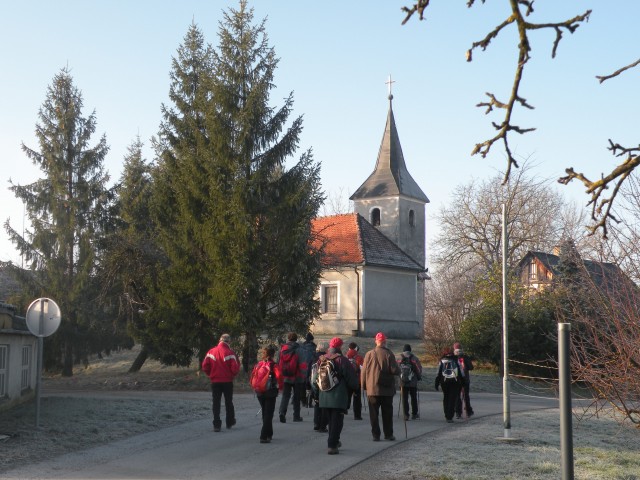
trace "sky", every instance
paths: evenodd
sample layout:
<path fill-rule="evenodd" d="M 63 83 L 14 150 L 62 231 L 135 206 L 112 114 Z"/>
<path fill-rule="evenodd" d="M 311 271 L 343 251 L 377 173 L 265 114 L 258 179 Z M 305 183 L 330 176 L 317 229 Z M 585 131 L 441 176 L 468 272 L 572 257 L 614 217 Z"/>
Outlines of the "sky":
<path fill-rule="evenodd" d="M 374 168 L 388 112 L 388 77 L 393 78 L 393 110 L 408 170 L 432 202 L 427 205 L 427 259 L 439 229 L 433 215 L 450 202 L 455 186 L 496 176 L 506 168 L 505 152 L 497 143 L 485 159 L 470 154 L 475 145 L 495 135 L 490 121 L 502 122 L 501 114 L 487 116 L 477 105 L 489 91 L 505 101 L 510 93 L 517 55 L 517 37 L 513 28 L 503 31 L 484 52 L 476 49 L 473 62 L 465 62 L 466 51 L 509 15 L 508 0 L 496 0 L 466 8 L 467 0 L 432 0 L 424 22 L 415 18 L 403 26 L 401 7 L 412 3 L 408 0 L 367 1 L 361 0 L 312 2 L 296 0 L 256 0 L 248 4 L 253 8 L 256 22 L 266 18 L 266 30 L 279 62 L 269 103 L 277 109 L 291 91 L 294 95 L 293 116 L 303 115 L 304 129 L 296 159 L 310 147 L 321 166 L 321 182 L 326 195 L 346 197 L 355 191 Z M 83 95 L 85 117 L 95 110 L 97 126 L 92 145 L 105 133 L 110 149 L 104 166 L 114 182 L 120 177 L 127 148 L 138 135 L 144 143 L 147 160 L 154 159 L 149 140 L 159 131 L 161 104 L 168 105 L 170 64 L 192 21 L 198 25 L 208 42 L 216 48 L 223 9 L 238 8 L 238 1 L 188 0 L 74 0 L 11 2 L 3 0 L 0 35 L 3 66 L 0 83 L 0 220 L 19 230 L 26 228 L 22 204 L 9 189 L 9 178 L 16 184 L 29 184 L 42 176 L 21 150 L 21 144 L 38 149 L 34 134 L 38 111 L 54 76 L 66 66 Z M 627 146 L 638 145 L 638 68 L 601 85 L 595 78 L 635 61 L 639 55 L 629 38 L 640 15 L 640 2 L 608 2 L 604 0 L 537 0 L 530 21 L 538 23 L 562 21 L 593 9 L 592 17 L 573 34 L 564 33 L 555 60 L 550 57 L 555 33 L 541 30 L 532 34 L 532 59 L 526 66 L 520 93 L 536 110 L 517 110 L 514 122 L 522 127 L 537 127 L 535 133 L 511 136 L 510 143 L 516 157 L 533 161 L 535 174 L 555 181 L 570 166 L 592 178 L 609 172 L 618 160 L 607 151 L 608 138 Z M 581 207 L 589 201 L 581 184 L 561 185 L 550 185 Z M 3 227 L 0 233 L 0 261 L 21 262 Z"/>

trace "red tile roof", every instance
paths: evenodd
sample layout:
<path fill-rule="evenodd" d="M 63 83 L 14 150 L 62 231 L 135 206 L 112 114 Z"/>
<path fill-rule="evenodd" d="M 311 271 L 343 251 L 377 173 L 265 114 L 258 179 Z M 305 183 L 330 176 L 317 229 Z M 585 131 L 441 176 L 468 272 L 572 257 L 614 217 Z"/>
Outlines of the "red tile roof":
<path fill-rule="evenodd" d="M 357 214 L 353 213 L 316 218 L 312 222 L 312 228 L 315 238 L 315 246 L 319 246 L 324 243 L 324 256 L 323 265 L 328 266 L 351 265 L 364 263 L 364 258 L 357 219 Z"/>
<path fill-rule="evenodd" d="M 358 214 L 353 213 L 324 217 L 313 219 L 312 226 L 315 247 L 322 247 L 324 252 L 323 263 L 324 267 L 330 267 L 356 265 L 367 265 L 406 269 L 420 272 L 425 268 L 414 260 L 383 234 Z"/>

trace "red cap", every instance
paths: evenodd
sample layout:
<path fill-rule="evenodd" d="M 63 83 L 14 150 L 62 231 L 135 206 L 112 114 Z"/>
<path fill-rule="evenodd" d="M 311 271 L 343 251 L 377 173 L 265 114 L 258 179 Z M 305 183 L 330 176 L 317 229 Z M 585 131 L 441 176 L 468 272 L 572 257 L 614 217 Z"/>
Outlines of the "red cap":
<path fill-rule="evenodd" d="M 454 350 L 461 349 L 461 347 L 460 343 L 457 342 L 453 344 L 453 348 Z"/>
<path fill-rule="evenodd" d="M 343 344 L 343 343 L 342 339 L 338 337 L 335 337 L 330 340 L 329 345 L 330 348 L 340 348 Z"/>
<path fill-rule="evenodd" d="M 378 332 L 380 333 L 377 333 L 375 338 L 376 342 L 381 342 L 386 341 L 386 337 L 382 332 Z"/>

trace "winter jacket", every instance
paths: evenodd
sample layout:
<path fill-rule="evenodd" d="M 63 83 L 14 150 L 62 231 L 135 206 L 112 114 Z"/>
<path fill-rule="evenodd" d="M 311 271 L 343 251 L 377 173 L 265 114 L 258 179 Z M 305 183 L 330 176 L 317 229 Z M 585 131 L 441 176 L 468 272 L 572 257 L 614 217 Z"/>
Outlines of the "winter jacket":
<path fill-rule="evenodd" d="M 402 386 L 409 387 L 417 387 L 417 382 L 422 379 L 422 367 L 420 362 L 417 356 L 415 356 L 411 351 L 405 351 L 397 358 L 397 362 L 399 365 L 404 362 L 409 362 L 412 368 L 414 375 L 411 381 L 402 384 Z"/>
<path fill-rule="evenodd" d="M 318 361 L 318 369 L 324 358 L 327 358 L 333 361 L 338 374 L 339 382 L 331 391 L 320 391 L 317 384 L 317 372 L 312 381 L 312 386 L 319 398 L 319 404 L 320 408 L 332 408 L 341 409 L 346 411 L 349 407 L 349 402 L 350 394 L 357 388 L 358 384 L 357 376 L 351 364 L 347 358 L 341 354 L 340 349 L 330 348 L 325 355 L 321 356 Z"/>
<path fill-rule="evenodd" d="M 359 383 L 360 381 L 360 376 L 361 370 L 363 363 L 363 357 L 359 354 L 357 350 L 353 349 L 348 349 L 346 356 L 350 361 L 357 375 Z"/>
<path fill-rule="evenodd" d="M 311 366 L 316 358 L 316 351 L 317 345 L 312 341 L 306 341 L 300 345 L 299 352 L 300 362 L 304 364 L 305 370 L 304 374 L 305 378 L 305 383 L 309 383 L 308 382 L 310 375 Z"/>
<path fill-rule="evenodd" d="M 292 342 L 291 341 L 282 345 L 279 356 L 279 364 L 285 383 L 293 384 L 296 383 L 303 383 L 306 381 L 307 365 L 304 359 L 300 357 L 300 345 L 296 342 Z M 289 365 L 293 365 L 292 370 L 290 370 Z"/>
<path fill-rule="evenodd" d="M 267 398 L 272 398 L 278 396 L 278 391 L 283 389 L 284 380 L 278 364 L 271 359 L 267 360 L 263 360 L 256 365 L 260 366 L 265 363 L 269 364 L 272 374 L 275 378 L 277 382 L 276 388 L 270 389 L 263 393 L 258 393 L 256 392 L 258 396 L 263 396 Z"/>
<path fill-rule="evenodd" d="M 240 365 L 236 355 L 226 342 L 220 342 L 219 344 L 208 351 L 202 364 L 202 370 L 209 376 L 211 383 L 219 383 L 232 382 L 239 371 Z"/>
<path fill-rule="evenodd" d="M 365 355 L 361 372 L 361 385 L 363 390 L 366 390 L 368 396 L 391 396 L 395 395 L 395 378 L 399 373 L 399 369 L 394 355 L 388 348 L 381 346 L 377 346 L 372 350 L 368 351 Z"/>
<path fill-rule="evenodd" d="M 464 375 L 460 369 L 459 365 L 457 361 L 457 357 L 453 354 L 444 355 L 440 360 L 437 375 L 435 381 L 435 389 L 438 390 L 439 386 L 445 384 L 445 378 L 443 374 L 444 368 L 449 362 L 453 362 L 454 370 L 456 374 L 456 381 L 458 385 L 462 384 L 464 380 Z"/>

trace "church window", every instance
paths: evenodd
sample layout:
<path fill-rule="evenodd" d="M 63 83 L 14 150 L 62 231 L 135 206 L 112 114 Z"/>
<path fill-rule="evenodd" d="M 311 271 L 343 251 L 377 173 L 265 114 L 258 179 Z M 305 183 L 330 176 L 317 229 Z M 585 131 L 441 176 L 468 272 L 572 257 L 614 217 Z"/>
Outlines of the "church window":
<path fill-rule="evenodd" d="M 371 210 L 371 221 L 370 223 L 374 226 L 379 226 L 380 224 L 380 210 L 379 208 L 375 208 Z"/>
<path fill-rule="evenodd" d="M 529 276 L 531 280 L 537 280 L 538 278 L 538 273 L 537 264 L 535 259 L 532 259 L 531 263 L 529 265 Z"/>
<path fill-rule="evenodd" d="M 335 314 L 338 310 L 338 285 L 322 285 L 322 313 L 331 313 Z"/>
<path fill-rule="evenodd" d="M 409 211 L 409 224 L 411 227 L 415 227 L 415 213 L 413 209 L 412 209 L 410 210 Z"/>

